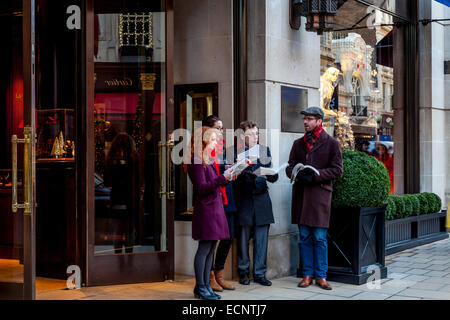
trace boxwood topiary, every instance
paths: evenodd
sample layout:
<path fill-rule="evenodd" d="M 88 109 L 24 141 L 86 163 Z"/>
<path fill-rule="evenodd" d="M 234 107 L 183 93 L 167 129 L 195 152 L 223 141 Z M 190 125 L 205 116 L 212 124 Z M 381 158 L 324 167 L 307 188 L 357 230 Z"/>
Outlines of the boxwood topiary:
<path fill-rule="evenodd" d="M 333 184 L 334 189 L 332 201 L 332 207 L 340 207 L 344 206 L 355 207 L 381 207 L 387 200 L 390 189 L 389 173 L 383 163 L 372 157 L 362 152 L 343 150 L 343 176 L 335 180 Z"/>
<path fill-rule="evenodd" d="M 434 202 L 433 200 L 432 212 L 429 213 L 439 213 L 441 210 L 442 203 L 441 199 L 438 195 L 434 193 L 430 193 L 430 197 L 433 198 Z"/>
<path fill-rule="evenodd" d="M 404 201 L 405 206 L 405 210 L 403 216 L 404 217 L 408 217 L 413 215 L 413 205 L 412 200 L 404 195 L 402 197 Z"/>
<path fill-rule="evenodd" d="M 387 207 L 385 212 L 385 216 L 386 220 L 392 220 L 396 218 L 396 206 L 394 198 L 392 195 L 389 195 L 387 201 Z"/>
<path fill-rule="evenodd" d="M 403 196 L 407 198 L 410 200 L 411 204 L 411 215 L 419 215 L 420 213 L 420 202 L 416 196 L 417 195 L 411 194 L 406 194 Z"/>
<path fill-rule="evenodd" d="M 422 193 L 416 195 L 419 200 L 420 204 L 420 213 L 421 215 L 426 214 L 429 212 L 429 205 L 427 197 Z"/>
<path fill-rule="evenodd" d="M 440 197 L 436 194 L 428 192 L 423 192 L 424 195 L 428 201 L 428 206 L 429 206 L 428 210 L 428 214 L 437 213 L 441 211 L 441 201 Z"/>
<path fill-rule="evenodd" d="M 394 201 L 396 208 L 395 219 L 401 218 L 405 217 L 405 213 L 406 207 L 405 209 L 405 204 L 404 200 L 402 196 L 395 195 L 391 195 L 391 197 Z"/>

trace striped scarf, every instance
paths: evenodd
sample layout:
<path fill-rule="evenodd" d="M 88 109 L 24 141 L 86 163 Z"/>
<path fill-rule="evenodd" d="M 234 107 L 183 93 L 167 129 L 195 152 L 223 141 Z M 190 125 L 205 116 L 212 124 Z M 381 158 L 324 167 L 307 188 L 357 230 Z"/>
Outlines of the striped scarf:
<path fill-rule="evenodd" d="M 323 131 L 323 129 L 322 125 L 318 125 L 313 131 L 309 132 L 307 132 L 304 136 L 304 140 L 307 146 L 309 151 L 310 151 L 316 142 L 319 138 Z"/>

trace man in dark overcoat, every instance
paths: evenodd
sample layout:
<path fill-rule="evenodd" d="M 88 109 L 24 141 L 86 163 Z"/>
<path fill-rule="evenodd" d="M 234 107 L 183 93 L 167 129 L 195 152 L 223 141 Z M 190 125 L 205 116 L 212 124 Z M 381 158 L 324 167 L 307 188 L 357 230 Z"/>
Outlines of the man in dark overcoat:
<path fill-rule="evenodd" d="M 294 141 L 289 158 L 289 165 L 286 169 L 287 177 L 292 178 L 294 166 L 299 163 L 317 168 L 319 175 L 310 169 L 304 169 L 297 174 L 292 191 L 292 205 L 291 209 L 292 219 L 292 224 L 298 224 L 300 241 L 299 242 L 300 255 L 302 262 L 303 279 L 297 286 L 302 287 L 307 287 L 312 283 L 312 279 L 316 278 L 316 284 L 325 290 L 332 290 L 326 279 L 328 267 L 328 260 L 327 231 L 329 227 L 332 193 L 332 180 L 340 177 L 343 173 L 342 152 L 338 141 L 326 133 L 322 126 L 324 114 L 320 107 L 310 107 L 301 112 L 304 116 L 305 135 L 301 138 Z"/>
<path fill-rule="evenodd" d="M 259 156 L 257 161 L 243 171 L 238 177 L 233 184 L 233 188 L 234 196 L 237 207 L 237 217 L 236 221 L 238 232 L 237 231 L 238 245 L 238 269 L 241 284 L 247 285 L 250 283 L 249 274 L 250 261 L 249 250 L 249 240 L 253 236 L 253 278 L 255 282 L 266 286 L 270 286 L 272 282 L 265 278 L 266 269 L 268 237 L 270 224 L 274 223 L 274 219 L 271 200 L 269 195 L 267 181 L 272 183 L 276 182 L 278 178 L 278 174 L 265 176 L 254 174 L 261 167 L 271 167 L 271 159 L 270 148 L 259 144 Z M 245 121 L 240 124 L 240 127 L 244 133 L 245 139 L 245 152 L 258 143 L 258 127 L 256 123 L 251 121 Z"/>

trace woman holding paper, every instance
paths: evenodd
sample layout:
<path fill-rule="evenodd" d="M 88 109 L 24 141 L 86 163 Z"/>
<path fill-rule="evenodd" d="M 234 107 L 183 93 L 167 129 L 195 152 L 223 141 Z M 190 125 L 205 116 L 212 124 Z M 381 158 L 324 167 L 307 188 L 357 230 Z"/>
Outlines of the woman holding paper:
<path fill-rule="evenodd" d="M 214 255 L 216 244 L 218 240 L 229 238 L 228 224 L 223 207 L 222 193 L 220 188 L 226 185 L 230 181 L 234 180 L 235 176 L 232 171 L 218 175 L 214 163 L 214 156 L 219 134 L 218 130 L 207 127 L 202 127 L 197 130 L 192 138 L 191 145 L 191 164 L 188 165 L 188 174 L 193 184 L 194 194 L 194 210 L 192 220 L 192 238 L 199 241 L 197 252 L 194 261 L 194 266 L 196 281 L 196 285 L 194 289 L 194 294 L 196 298 L 211 300 L 215 300 L 220 299 L 220 296 L 214 293 L 209 283 L 209 277 Z"/>
<path fill-rule="evenodd" d="M 228 228 L 230 236 L 229 238 L 220 240 L 218 245 L 217 250 L 210 274 L 210 284 L 213 290 L 220 292 L 224 290 L 234 290 L 235 288 L 232 284 L 228 283 L 223 277 L 223 272 L 227 256 L 231 247 L 234 236 L 234 218 L 237 210 L 233 194 L 232 184 L 230 182 L 225 188 L 221 187 L 224 208 L 228 224 Z M 214 162 L 217 175 L 224 173 L 231 165 L 225 165 L 226 159 L 224 151 L 225 142 L 223 138 L 223 124 L 219 117 L 211 115 L 204 120 L 202 124 L 211 128 L 217 129 L 219 132 L 217 152 L 216 153 Z"/>

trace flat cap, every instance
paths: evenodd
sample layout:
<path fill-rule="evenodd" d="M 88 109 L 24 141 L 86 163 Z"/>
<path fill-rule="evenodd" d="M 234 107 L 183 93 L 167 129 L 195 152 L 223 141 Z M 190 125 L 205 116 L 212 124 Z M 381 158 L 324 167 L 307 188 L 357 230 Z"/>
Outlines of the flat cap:
<path fill-rule="evenodd" d="M 301 110 L 301 114 L 314 116 L 318 117 L 322 119 L 324 118 L 324 114 L 323 110 L 319 107 L 315 106 L 312 106 L 302 111 Z"/>

